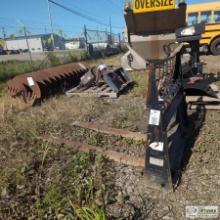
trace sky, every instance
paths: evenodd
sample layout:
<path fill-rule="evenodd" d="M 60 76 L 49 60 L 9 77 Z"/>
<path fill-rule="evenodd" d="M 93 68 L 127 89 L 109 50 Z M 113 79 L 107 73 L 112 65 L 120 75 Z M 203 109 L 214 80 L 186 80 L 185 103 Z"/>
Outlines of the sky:
<path fill-rule="evenodd" d="M 111 19 L 112 29 L 113 33 L 121 33 L 125 24 L 123 16 L 123 5 L 126 0 L 52 0 L 82 14 L 87 16 L 87 19 L 78 16 L 55 5 L 50 2 L 51 13 L 54 32 L 62 31 L 68 37 L 75 37 L 82 36 L 84 24 L 88 29 L 95 30 L 110 30 L 109 25 Z M 1 13 L 0 14 L 0 37 L 2 37 L 4 31 L 7 37 L 12 34 L 17 36 L 21 35 L 20 31 L 23 25 L 33 34 L 39 34 L 50 33 L 51 29 L 48 10 L 48 4 L 47 0 L 0 0 Z M 217 1 L 218 0 L 186 0 L 187 3 L 197 3 Z"/>

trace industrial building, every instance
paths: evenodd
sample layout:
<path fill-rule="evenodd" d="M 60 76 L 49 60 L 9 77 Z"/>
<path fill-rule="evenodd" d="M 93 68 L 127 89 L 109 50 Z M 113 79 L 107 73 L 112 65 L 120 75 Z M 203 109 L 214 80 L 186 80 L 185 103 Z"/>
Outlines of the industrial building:
<path fill-rule="evenodd" d="M 71 38 L 73 39 L 69 39 L 65 41 L 65 47 L 67 50 L 76 49 L 85 48 L 85 39 L 83 38 Z"/>
<path fill-rule="evenodd" d="M 49 51 L 53 50 L 53 46 L 51 35 L 52 34 L 42 34 L 38 35 L 32 35 L 25 37 L 27 36 L 22 36 L 11 38 L 9 38 L 5 39 L 5 47 L 7 47 L 7 50 L 11 50 L 28 51 L 28 47 L 29 47 L 31 52 L 38 52 Z M 65 42 L 64 38 L 56 34 L 53 34 L 54 38 L 54 44 L 55 48 L 54 49 L 63 50 L 65 49 Z"/>
<path fill-rule="evenodd" d="M 0 54 L 2 53 L 4 46 L 3 48 L 4 44 L 4 41 L 1 37 L 0 39 Z"/>

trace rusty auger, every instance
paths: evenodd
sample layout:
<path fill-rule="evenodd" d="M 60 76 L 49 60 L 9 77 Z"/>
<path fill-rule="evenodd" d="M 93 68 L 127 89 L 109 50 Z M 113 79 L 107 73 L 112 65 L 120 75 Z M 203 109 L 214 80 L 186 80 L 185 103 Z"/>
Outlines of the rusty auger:
<path fill-rule="evenodd" d="M 80 80 L 80 78 L 84 73 L 88 71 L 88 68 L 84 65 L 80 63 L 76 63 L 72 64 L 67 64 L 38 71 L 27 73 L 16 77 L 12 79 L 7 82 L 7 88 L 10 95 L 14 98 L 18 98 L 22 99 L 26 103 L 32 105 L 36 103 L 37 101 L 42 100 L 58 93 L 65 91 L 74 86 L 78 84 Z"/>

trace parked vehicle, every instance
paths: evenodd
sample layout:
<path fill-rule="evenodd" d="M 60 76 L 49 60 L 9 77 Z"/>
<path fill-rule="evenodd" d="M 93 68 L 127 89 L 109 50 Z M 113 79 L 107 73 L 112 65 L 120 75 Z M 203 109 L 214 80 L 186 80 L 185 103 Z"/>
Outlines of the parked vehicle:
<path fill-rule="evenodd" d="M 220 1 L 212 2 L 208 2 L 206 3 L 192 4 L 187 6 L 187 22 L 190 26 L 197 23 L 204 22 L 206 23 L 205 27 L 205 31 L 202 35 L 202 37 L 200 41 L 200 45 L 207 45 L 210 51 L 213 55 L 220 55 Z"/>

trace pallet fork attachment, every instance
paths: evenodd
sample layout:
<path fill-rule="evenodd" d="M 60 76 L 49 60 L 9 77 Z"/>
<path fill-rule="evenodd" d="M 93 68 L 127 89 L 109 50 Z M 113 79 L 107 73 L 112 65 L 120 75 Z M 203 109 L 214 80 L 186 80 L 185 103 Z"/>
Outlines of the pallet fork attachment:
<path fill-rule="evenodd" d="M 178 185 L 180 177 L 182 160 L 184 156 L 184 153 L 186 148 L 187 124 L 188 117 L 187 116 L 187 106 L 185 100 L 185 95 L 182 80 L 181 59 L 180 61 L 181 52 L 179 51 L 176 55 L 158 64 L 151 63 L 149 69 L 149 85 L 147 99 L 147 107 L 149 116 L 147 133 L 148 144 L 146 152 L 145 167 L 147 178 L 153 184 L 147 184 L 150 186 L 156 184 L 168 190 Z M 160 90 L 159 85 L 163 79 L 163 91 Z M 158 79 L 158 74 L 162 78 Z M 165 82 L 166 77 L 169 81 Z"/>
<path fill-rule="evenodd" d="M 184 0 L 180 0 L 174 9 L 167 10 L 149 11 L 138 13 L 132 5 L 126 5 L 124 16 L 127 28 L 127 42 L 129 51 L 122 59 L 123 63 L 128 70 L 140 70 L 145 69 L 147 63 L 149 68 L 147 103 L 148 117 L 147 142 L 145 167 L 147 179 L 151 180 L 149 186 L 159 185 L 167 189 L 172 189 L 177 186 L 180 179 L 183 162 L 185 158 L 190 135 L 188 122 L 186 96 L 201 100 L 205 94 L 207 100 L 214 99 L 215 103 L 218 103 L 219 93 L 213 90 L 208 82 L 202 74 L 201 68 L 199 48 L 199 42 L 205 29 L 205 23 L 186 26 L 186 13 L 187 5 Z M 189 63 L 181 56 L 188 51 L 185 47 L 189 45 Z M 196 104 L 192 100 L 190 104 Z"/>

